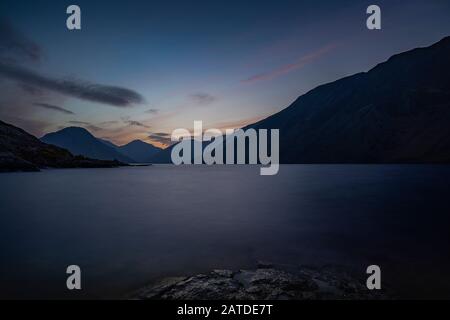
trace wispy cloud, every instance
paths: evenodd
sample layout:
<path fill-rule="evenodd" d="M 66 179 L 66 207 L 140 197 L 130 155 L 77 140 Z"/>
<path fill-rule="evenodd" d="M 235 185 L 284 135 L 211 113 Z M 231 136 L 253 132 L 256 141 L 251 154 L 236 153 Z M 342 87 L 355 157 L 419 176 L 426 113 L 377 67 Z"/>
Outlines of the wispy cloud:
<path fill-rule="evenodd" d="M 89 101 L 101 103 L 117 107 L 129 107 L 135 104 L 142 104 L 145 100 L 140 94 L 132 90 L 126 88 L 92 83 L 84 81 L 76 80 L 57 79 L 41 75 L 35 72 L 19 66 L 15 65 L 0 63 L 0 75 L 25 84 L 53 91 L 66 95 Z"/>
<path fill-rule="evenodd" d="M 109 126 L 119 124 L 120 122 L 116 120 L 110 120 L 108 121 L 104 121 L 99 123 L 99 125 Z"/>
<path fill-rule="evenodd" d="M 189 98 L 199 105 L 208 105 L 216 101 L 217 99 L 218 98 L 210 94 L 201 92 L 200 92 L 189 95 Z"/>
<path fill-rule="evenodd" d="M 28 85 L 24 83 L 20 83 L 19 86 L 25 93 L 31 96 L 40 97 L 44 96 L 44 91 L 39 88 L 37 88 L 33 86 Z"/>
<path fill-rule="evenodd" d="M 91 123 L 83 121 L 78 121 L 74 120 L 72 121 L 68 121 L 66 122 L 70 124 L 81 125 L 91 125 Z"/>
<path fill-rule="evenodd" d="M 38 107 L 55 111 L 63 113 L 68 114 L 74 115 L 75 113 L 69 110 L 58 106 L 45 103 L 34 103 L 33 105 Z"/>
<path fill-rule="evenodd" d="M 157 114 L 159 111 L 159 109 L 149 109 L 145 111 L 145 113 L 150 114 Z"/>
<path fill-rule="evenodd" d="M 133 120 L 123 120 L 123 122 L 124 122 L 130 126 L 133 126 L 146 128 L 150 128 L 151 127 L 139 121 Z"/>
<path fill-rule="evenodd" d="M 41 50 L 40 46 L 25 36 L 11 25 L 9 21 L 0 19 L 0 57 L 13 61 L 15 61 L 19 58 L 25 58 L 34 61 L 38 61 L 41 56 Z"/>
<path fill-rule="evenodd" d="M 159 143 L 167 146 L 171 144 L 172 143 L 171 138 L 171 134 L 161 132 L 158 132 L 154 133 L 150 133 L 148 136 L 148 137 L 151 141 Z"/>
<path fill-rule="evenodd" d="M 40 60 L 42 53 L 41 47 L 13 27 L 8 21 L 0 19 L 0 76 L 15 81 L 28 93 L 33 95 L 37 93 L 41 93 L 42 89 L 77 98 L 84 100 L 100 103 L 117 107 L 129 107 L 135 104 L 143 104 L 145 100 L 142 95 L 130 89 L 122 87 L 105 85 L 76 79 L 59 79 L 40 74 L 34 71 L 18 65 L 27 61 L 35 62 Z"/>
<path fill-rule="evenodd" d="M 317 50 L 299 58 L 298 60 L 293 63 L 284 65 L 271 71 L 254 75 L 246 79 L 242 80 L 243 83 L 254 83 L 260 81 L 270 80 L 286 74 L 301 68 L 313 61 L 319 58 L 325 54 L 336 48 L 337 44 L 331 44 Z"/>

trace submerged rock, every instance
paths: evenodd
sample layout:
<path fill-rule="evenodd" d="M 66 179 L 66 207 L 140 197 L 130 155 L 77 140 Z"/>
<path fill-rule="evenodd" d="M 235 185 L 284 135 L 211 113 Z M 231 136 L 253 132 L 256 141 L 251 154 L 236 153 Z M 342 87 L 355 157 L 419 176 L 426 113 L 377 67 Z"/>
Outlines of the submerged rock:
<path fill-rule="evenodd" d="M 314 268 L 304 267 L 291 268 L 287 271 L 271 267 L 251 270 L 241 270 L 237 271 L 227 270 L 215 270 L 207 274 L 201 274 L 188 277 L 166 278 L 139 291 L 132 297 L 139 299 L 186 300 L 273 300 L 334 299 L 383 299 L 388 298 L 384 290 L 378 291 L 371 291 L 366 288 L 364 279 L 358 279 L 337 268 L 331 267 Z"/>

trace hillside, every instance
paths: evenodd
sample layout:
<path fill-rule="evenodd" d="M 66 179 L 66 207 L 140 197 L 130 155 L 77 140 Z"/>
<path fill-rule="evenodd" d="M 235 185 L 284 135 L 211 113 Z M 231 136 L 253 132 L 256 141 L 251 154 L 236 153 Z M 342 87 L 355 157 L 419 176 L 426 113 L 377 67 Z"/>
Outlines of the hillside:
<path fill-rule="evenodd" d="M 450 36 L 433 45 L 425 48 L 419 48 L 395 55 L 385 62 L 379 64 L 369 71 L 356 74 L 318 87 L 297 98 L 289 107 L 265 119 L 244 128 L 265 129 L 280 129 L 280 163 L 450 163 Z M 152 161 L 156 163 L 170 163 L 170 147 L 156 154 Z"/>
<path fill-rule="evenodd" d="M 123 164 L 116 161 L 102 161 L 81 157 L 73 156 L 69 151 L 43 142 L 19 128 L 1 121 L 0 122 L 0 172 L 11 171 L 37 171 L 41 168 L 66 168 L 89 167 L 115 167 Z"/>
<path fill-rule="evenodd" d="M 108 160 L 116 160 L 127 163 L 135 162 L 134 160 L 121 153 L 111 146 L 93 136 L 90 132 L 83 128 L 77 127 L 68 127 L 61 130 L 44 135 L 40 140 L 46 143 L 55 145 L 68 150 L 75 155 L 81 155 L 95 159 Z"/>

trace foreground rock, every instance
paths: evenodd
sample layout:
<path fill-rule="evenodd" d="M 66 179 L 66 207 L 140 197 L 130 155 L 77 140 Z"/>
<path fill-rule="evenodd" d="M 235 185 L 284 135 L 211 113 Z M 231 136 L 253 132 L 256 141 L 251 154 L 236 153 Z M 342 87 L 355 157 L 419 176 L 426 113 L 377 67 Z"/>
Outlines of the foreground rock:
<path fill-rule="evenodd" d="M 270 267 L 251 270 L 241 270 L 236 272 L 229 270 L 215 270 L 207 274 L 201 274 L 189 277 L 180 277 L 166 278 L 139 291 L 131 298 L 144 299 L 185 300 L 290 300 L 341 299 L 383 299 L 388 298 L 384 292 L 367 290 L 364 279 L 358 279 L 339 269 L 332 267 L 313 268 L 301 267 L 287 271 Z"/>
<path fill-rule="evenodd" d="M 39 171 L 40 168 L 83 168 L 114 167 L 126 165 L 118 161 L 95 160 L 80 156 L 74 156 L 67 150 L 41 142 L 40 140 L 21 129 L 9 124 L 0 121 L 0 172 L 17 171 Z"/>

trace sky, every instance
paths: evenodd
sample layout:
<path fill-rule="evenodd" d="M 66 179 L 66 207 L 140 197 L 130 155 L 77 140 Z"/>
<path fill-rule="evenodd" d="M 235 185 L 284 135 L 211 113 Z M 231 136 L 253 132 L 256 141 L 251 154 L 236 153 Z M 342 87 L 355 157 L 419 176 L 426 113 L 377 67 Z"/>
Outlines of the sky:
<path fill-rule="evenodd" d="M 299 96 L 319 85 L 359 72 L 366 71 L 393 55 L 416 47 L 427 46 L 450 34 L 450 0 L 418 1 L 319 1 L 255 1 L 251 0 L 167 1 L 152 0 L 104 1 L 42 1 L 2 0 L 0 4 L 0 120 L 16 125 L 39 137 L 68 126 L 82 126 L 98 137 L 110 140 L 119 145 L 138 139 L 163 147 L 169 145 L 171 132 L 178 128 L 192 129 L 194 120 L 202 120 L 205 128 L 237 128 L 260 120 L 285 108 Z M 373 3 L 381 7 L 382 30 L 368 30 L 366 26 L 366 8 Z M 66 26 L 66 7 L 76 3 L 81 9 L 81 30 L 68 30 Z"/>

